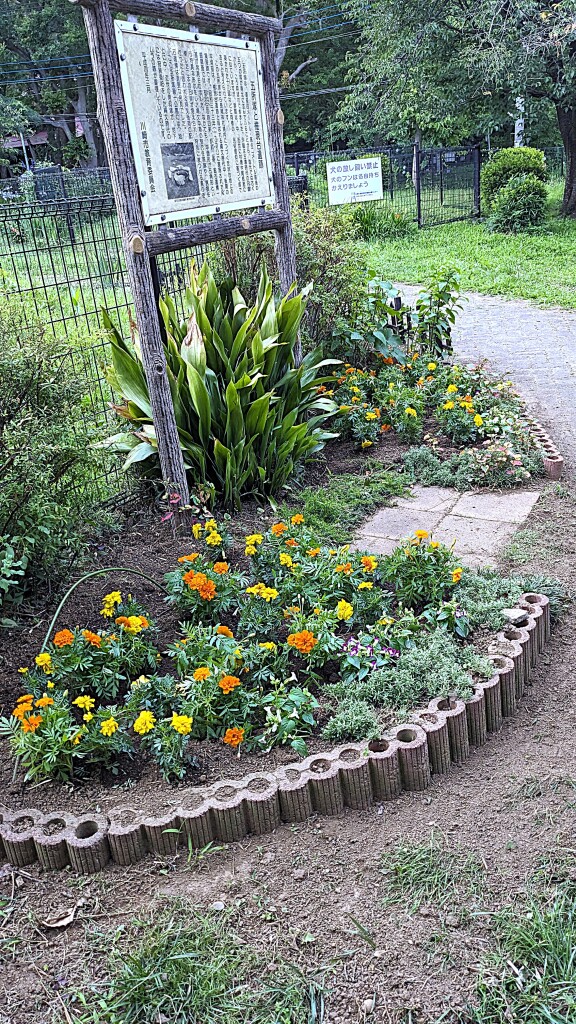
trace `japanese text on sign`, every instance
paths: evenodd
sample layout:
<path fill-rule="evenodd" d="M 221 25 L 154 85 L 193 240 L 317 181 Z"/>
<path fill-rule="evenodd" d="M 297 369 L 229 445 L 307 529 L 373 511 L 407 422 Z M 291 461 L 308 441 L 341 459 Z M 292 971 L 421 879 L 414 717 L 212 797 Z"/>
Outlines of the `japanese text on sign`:
<path fill-rule="evenodd" d="M 372 157 L 367 159 L 326 163 L 329 205 L 336 205 L 382 199 L 383 195 L 382 168 L 380 157 Z"/>
<path fill-rule="evenodd" d="M 123 88 L 145 220 L 147 224 L 269 204 L 274 200 L 258 43 L 115 21 Z"/>

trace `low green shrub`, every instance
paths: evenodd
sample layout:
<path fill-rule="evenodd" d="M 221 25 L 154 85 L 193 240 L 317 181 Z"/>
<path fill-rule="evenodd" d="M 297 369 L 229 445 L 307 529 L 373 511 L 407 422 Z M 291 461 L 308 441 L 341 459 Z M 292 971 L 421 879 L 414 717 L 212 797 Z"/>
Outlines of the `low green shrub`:
<path fill-rule="evenodd" d="M 367 246 L 361 240 L 359 230 L 348 208 L 334 207 L 322 207 L 312 204 L 307 210 L 301 197 L 295 196 L 292 200 L 292 217 L 296 248 L 298 284 L 314 281 L 314 288 L 308 299 L 306 310 L 302 323 L 302 338 L 305 349 L 310 349 L 330 339 L 334 330 L 345 320 L 354 321 L 360 312 L 366 287 Z M 212 251 L 210 261 L 216 278 L 229 276 L 249 303 L 255 302 L 258 276 L 263 263 L 276 287 L 278 283 L 272 233 L 264 233 L 219 243 Z"/>
<path fill-rule="evenodd" d="M 483 167 L 481 173 L 481 198 L 484 210 L 490 212 L 497 194 L 510 180 L 518 176 L 532 174 L 542 182 L 547 181 L 548 173 L 546 167 L 545 157 L 542 151 L 532 147 L 515 147 L 498 150 Z"/>
<path fill-rule="evenodd" d="M 370 740 L 379 736 L 381 732 L 380 724 L 373 707 L 366 701 L 354 699 L 340 701 L 336 713 L 329 721 L 323 731 L 323 737 L 329 741 L 336 742 L 349 740 L 354 741 Z"/>
<path fill-rule="evenodd" d="M 351 208 L 353 220 L 358 229 L 360 237 L 364 240 L 370 242 L 383 238 L 404 238 L 417 230 L 416 222 L 413 217 L 409 215 L 377 202 L 357 204 Z"/>
<path fill-rule="evenodd" d="M 93 444 L 101 435 L 101 429 L 84 406 L 84 398 L 90 388 L 68 362 L 66 349 L 45 334 L 39 324 L 27 329 L 12 316 L 12 307 L 7 303 L 0 315 L 0 619 L 19 606 L 31 590 L 43 591 L 47 578 L 53 584 L 83 549 L 87 538 L 102 525 L 107 517 L 98 507 L 102 492 L 95 483 L 110 458 L 94 449 Z"/>
<path fill-rule="evenodd" d="M 425 446 L 413 448 L 403 456 L 404 466 L 409 478 L 428 486 L 435 485 L 456 488 L 463 491 L 475 486 L 512 487 L 542 473 L 542 458 L 536 452 L 525 452 L 503 440 L 497 443 L 488 441 L 478 448 L 466 448 L 445 460 L 441 459 Z"/>
<path fill-rule="evenodd" d="M 186 318 L 181 321 L 169 296 L 159 302 L 166 330 L 167 371 L 174 402 L 177 430 L 191 484 L 207 486 L 230 508 L 237 508 L 248 495 L 273 495 L 282 488 L 302 461 L 323 448 L 325 441 L 335 436 L 323 428 L 337 407 L 324 393 L 331 378 L 323 378 L 324 367 L 334 361 L 323 360 L 320 348 L 309 353 L 298 367 L 295 363 L 295 346 L 310 287 L 275 304 L 272 284 L 263 266 L 256 300 L 250 308 L 229 278 L 218 285 L 206 263 L 198 275 L 192 267 L 190 286 L 186 294 Z M 126 467 L 137 464 L 148 475 L 159 477 L 160 469 L 151 406 L 139 345 L 126 340 L 105 313 L 105 322 L 112 345 L 111 385 L 125 400 L 120 414 L 136 428 L 131 432 L 118 433 L 107 442 L 113 450 L 127 452 Z"/>
<path fill-rule="evenodd" d="M 492 211 L 488 223 L 491 230 L 512 233 L 539 226 L 544 222 L 548 195 L 547 185 L 532 173 L 528 173 L 513 178 L 497 192 L 492 204 Z"/>

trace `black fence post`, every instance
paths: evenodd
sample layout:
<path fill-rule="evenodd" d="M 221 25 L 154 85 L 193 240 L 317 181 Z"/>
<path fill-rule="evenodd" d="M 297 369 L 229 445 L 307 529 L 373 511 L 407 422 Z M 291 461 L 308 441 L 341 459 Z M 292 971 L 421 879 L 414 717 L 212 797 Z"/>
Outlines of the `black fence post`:
<path fill-rule="evenodd" d="M 438 154 L 439 168 L 439 178 L 440 200 L 440 205 L 443 206 L 444 202 L 444 191 L 443 168 L 443 150 L 440 150 Z"/>
<path fill-rule="evenodd" d="M 415 142 L 414 149 L 414 183 L 416 191 L 417 220 L 418 228 L 423 227 L 422 208 L 421 183 L 421 152 L 419 144 Z"/>
<path fill-rule="evenodd" d="M 473 200 L 474 208 L 473 212 L 475 217 L 480 217 L 481 213 L 480 184 L 481 158 L 481 152 L 480 145 L 476 145 L 473 150 L 473 165 L 474 169 L 473 182 Z"/>

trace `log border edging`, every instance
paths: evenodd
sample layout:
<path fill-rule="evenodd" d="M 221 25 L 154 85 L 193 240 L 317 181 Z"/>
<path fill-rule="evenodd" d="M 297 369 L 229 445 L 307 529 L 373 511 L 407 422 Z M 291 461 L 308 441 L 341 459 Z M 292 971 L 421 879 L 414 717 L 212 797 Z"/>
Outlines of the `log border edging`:
<path fill-rule="evenodd" d="M 473 696 L 464 701 L 436 697 L 378 740 L 342 744 L 330 752 L 312 754 L 300 762 L 269 771 L 253 772 L 241 779 L 213 783 L 202 792 L 187 795 L 181 804 L 155 815 L 129 807 L 114 808 L 107 814 L 73 815 L 57 811 L 46 814 L 30 807 L 15 811 L 0 807 L 0 855 L 18 868 L 38 861 L 44 869 L 61 869 L 69 865 L 79 874 L 95 873 L 110 861 L 125 866 L 138 863 L 149 851 L 157 856 L 173 856 L 179 848 L 200 848 L 215 840 L 228 843 L 274 830 L 279 824 L 302 821 L 313 814 L 337 815 L 347 807 L 364 810 L 373 803 L 394 799 L 403 791 L 418 792 L 427 788 L 433 775 L 447 772 L 451 764 L 463 764 L 471 750 L 483 745 L 489 735 L 499 731 L 502 721 L 515 713 L 524 688 L 550 636 L 550 606 L 547 596 L 526 592 L 518 604 L 526 612 L 525 627 L 504 627 L 488 649 L 495 670 L 492 678 L 474 684 Z M 59 822 L 63 827 L 47 834 L 44 827 Z"/>

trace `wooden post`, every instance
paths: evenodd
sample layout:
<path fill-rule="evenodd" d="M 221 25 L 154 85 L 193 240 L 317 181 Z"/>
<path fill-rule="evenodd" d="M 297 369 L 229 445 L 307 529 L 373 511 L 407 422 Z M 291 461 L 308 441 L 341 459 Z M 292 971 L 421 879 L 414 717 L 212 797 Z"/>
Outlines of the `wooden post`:
<path fill-rule="evenodd" d="M 189 493 L 170 389 L 149 260 L 145 242 L 145 230 L 122 90 L 113 22 L 107 0 L 97 0 L 91 7 L 84 7 L 83 12 L 98 98 L 98 116 L 106 148 L 123 243 L 130 288 L 132 293 L 160 460 L 162 474 L 166 487 L 180 495 L 182 505 L 189 505 Z"/>
<path fill-rule="evenodd" d="M 297 285 L 296 255 L 294 237 L 290 212 L 290 195 L 286 169 L 283 136 L 284 115 L 281 109 L 275 61 L 275 41 L 273 31 L 267 31 L 261 39 L 262 67 L 266 113 L 268 125 L 273 178 L 277 207 L 287 213 L 286 225 L 275 230 L 275 250 L 281 289 L 287 295 Z M 298 338 L 294 351 L 296 365 L 300 365 L 302 358 L 301 342 Z"/>

